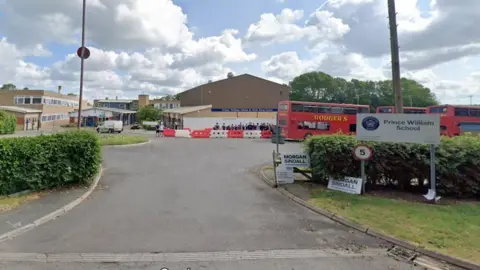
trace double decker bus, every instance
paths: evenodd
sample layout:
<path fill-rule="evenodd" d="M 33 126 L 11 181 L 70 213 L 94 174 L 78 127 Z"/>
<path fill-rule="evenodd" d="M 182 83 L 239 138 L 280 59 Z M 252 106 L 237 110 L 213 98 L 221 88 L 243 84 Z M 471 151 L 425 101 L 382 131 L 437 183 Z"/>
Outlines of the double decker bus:
<path fill-rule="evenodd" d="M 404 107 L 403 110 L 404 110 L 404 114 L 426 114 L 427 110 L 427 108 L 415 107 Z M 376 113 L 395 113 L 395 107 L 393 106 L 380 106 L 376 108 Z"/>
<path fill-rule="evenodd" d="M 427 107 L 427 114 L 440 114 L 441 118 L 440 123 L 440 129 L 441 135 L 448 136 L 456 136 L 460 135 L 465 132 L 469 132 L 477 134 L 480 134 L 480 106 L 451 105 L 436 105 Z"/>
<path fill-rule="evenodd" d="M 338 132 L 349 134 L 356 132 L 356 113 L 369 113 L 369 105 L 325 103 L 290 101 L 281 101 L 278 108 L 279 126 L 282 130 L 282 134 L 286 139 L 293 140 L 300 140 L 305 139 L 313 135 L 333 134 Z"/>

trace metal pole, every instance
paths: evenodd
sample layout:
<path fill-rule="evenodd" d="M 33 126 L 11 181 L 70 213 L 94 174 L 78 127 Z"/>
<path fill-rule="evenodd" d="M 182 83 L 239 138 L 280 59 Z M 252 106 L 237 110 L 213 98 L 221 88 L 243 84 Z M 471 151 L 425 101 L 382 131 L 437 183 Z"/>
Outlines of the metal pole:
<path fill-rule="evenodd" d="M 365 161 L 363 160 L 361 160 L 361 171 L 362 187 L 362 194 L 365 194 L 366 175 L 365 172 Z"/>
<path fill-rule="evenodd" d="M 399 51 L 398 38 L 396 17 L 395 0 L 388 0 L 388 11 L 389 17 L 391 49 L 392 79 L 392 83 L 395 99 L 395 109 L 396 113 L 403 113 L 403 99 L 400 80 L 400 68 Z"/>
<path fill-rule="evenodd" d="M 86 0 L 83 0 L 82 15 L 82 30 L 81 45 L 82 49 L 81 54 L 81 60 L 80 81 L 79 98 L 78 115 L 77 128 L 80 129 L 81 125 L 82 100 L 83 98 L 83 85 L 84 71 L 84 67 L 85 39 L 85 28 Z"/>
<path fill-rule="evenodd" d="M 279 132 L 280 134 L 279 123 L 279 116 L 277 111 L 276 118 L 276 125 L 275 129 L 276 133 L 275 131 L 276 141 L 276 152 L 278 156 L 279 150 L 279 142 L 280 136 Z"/>
<path fill-rule="evenodd" d="M 436 158 L 435 145 L 431 144 L 430 147 L 430 178 L 431 190 L 433 191 L 434 197 L 433 201 L 435 202 L 436 192 Z"/>

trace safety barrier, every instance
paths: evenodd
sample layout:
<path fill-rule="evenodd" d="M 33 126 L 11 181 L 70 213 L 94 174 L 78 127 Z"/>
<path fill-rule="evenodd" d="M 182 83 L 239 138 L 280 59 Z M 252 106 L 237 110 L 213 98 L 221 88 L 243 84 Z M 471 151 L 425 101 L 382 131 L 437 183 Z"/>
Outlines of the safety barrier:
<path fill-rule="evenodd" d="M 210 138 L 210 132 L 205 130 L 194 130 L 190 132 L 191 139 L 192 138 Z"/>
<path fill-rule="evenodd" d="M 183 129 L 185 130 L 175 130 L 175 137 L 186 138 L 191 138 L 190 133 L 190 132 L 191 131 Z"/>
<path fill-rule="evenodd" d="M 261 138 L 261 134 L 262 135 L 260 130 L 245 130 L 247 131 L 243 131 L 243 137 L 246 138 L 257 139 Z"/>
<path fill-rule="evenodd" d="M 211 130 L 210 133 L 210 138 L 227 138 L 228 136 L 228 131 L 224 130 Z"/>
<path fill-rule="evenodd" d="M 227 134 L 228 138 L 243 138 L 243 131 L 241 130 L 229 130 Z"/>
<path fill-rule="evenodd" d="M 173 129 L 164 129 L 164 132 L 163 133 L 164 137 L 175 137 L 175 130 Z"/>
<path fill-rule="evenodd" d="M 268 130 L 263 130 L 265 131 L 261 131 L 261 138 L 268 139 L 272 137 L 272 132 Z"/>

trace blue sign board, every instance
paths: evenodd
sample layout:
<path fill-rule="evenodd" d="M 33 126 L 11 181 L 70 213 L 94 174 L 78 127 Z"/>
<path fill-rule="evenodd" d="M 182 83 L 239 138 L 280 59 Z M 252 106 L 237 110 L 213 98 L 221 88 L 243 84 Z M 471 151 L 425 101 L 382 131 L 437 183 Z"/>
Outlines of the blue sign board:
<path fill-rule="evenodd" d="M 212 108 L 211 111 L 214 112 L 277 112 L 277 108 Z"/>

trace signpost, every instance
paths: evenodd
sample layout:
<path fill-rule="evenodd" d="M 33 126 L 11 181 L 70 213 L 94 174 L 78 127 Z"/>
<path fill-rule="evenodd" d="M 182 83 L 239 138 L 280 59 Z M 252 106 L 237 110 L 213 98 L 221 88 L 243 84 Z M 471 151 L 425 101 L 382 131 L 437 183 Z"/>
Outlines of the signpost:
<path fill-rule="evenodd" d="M 428 200 L 438 201 L 441 197 L 436 197 L 436 181 L 435 158 L 435 146 L 440 143 L 440 114 L 357 114 L 357 132 L 356 136 L 357 140 L 364 141 L 388 142 L 430 144 L 430 180 L 431 186 L 429 191 L 424 197 Z"/>
<path fill-rule="evenodd" d="M 280 164 L 275 167 L 276 183 L 279 184 L 286 184 L 294 182 L 294 168 L 310 168 L 310 158 L 308 154 L 304 153 L 282 153 L 274 152 L 274 165 L 276 165 L 275 160 L 277 153 L 280 157 Z"/>
<path fill-rule="evenodd" d="M 361 161 L 361 170 L 362 188 L 362 192 L 365 193 L 366 174 L 365 173 L 365 162 L 366 160 L 370 160 L 373 156 L 374 150 L 368 146 L 360 144 L 355 147 L 353 151 L 354 157 L 356 159 Z"/>

